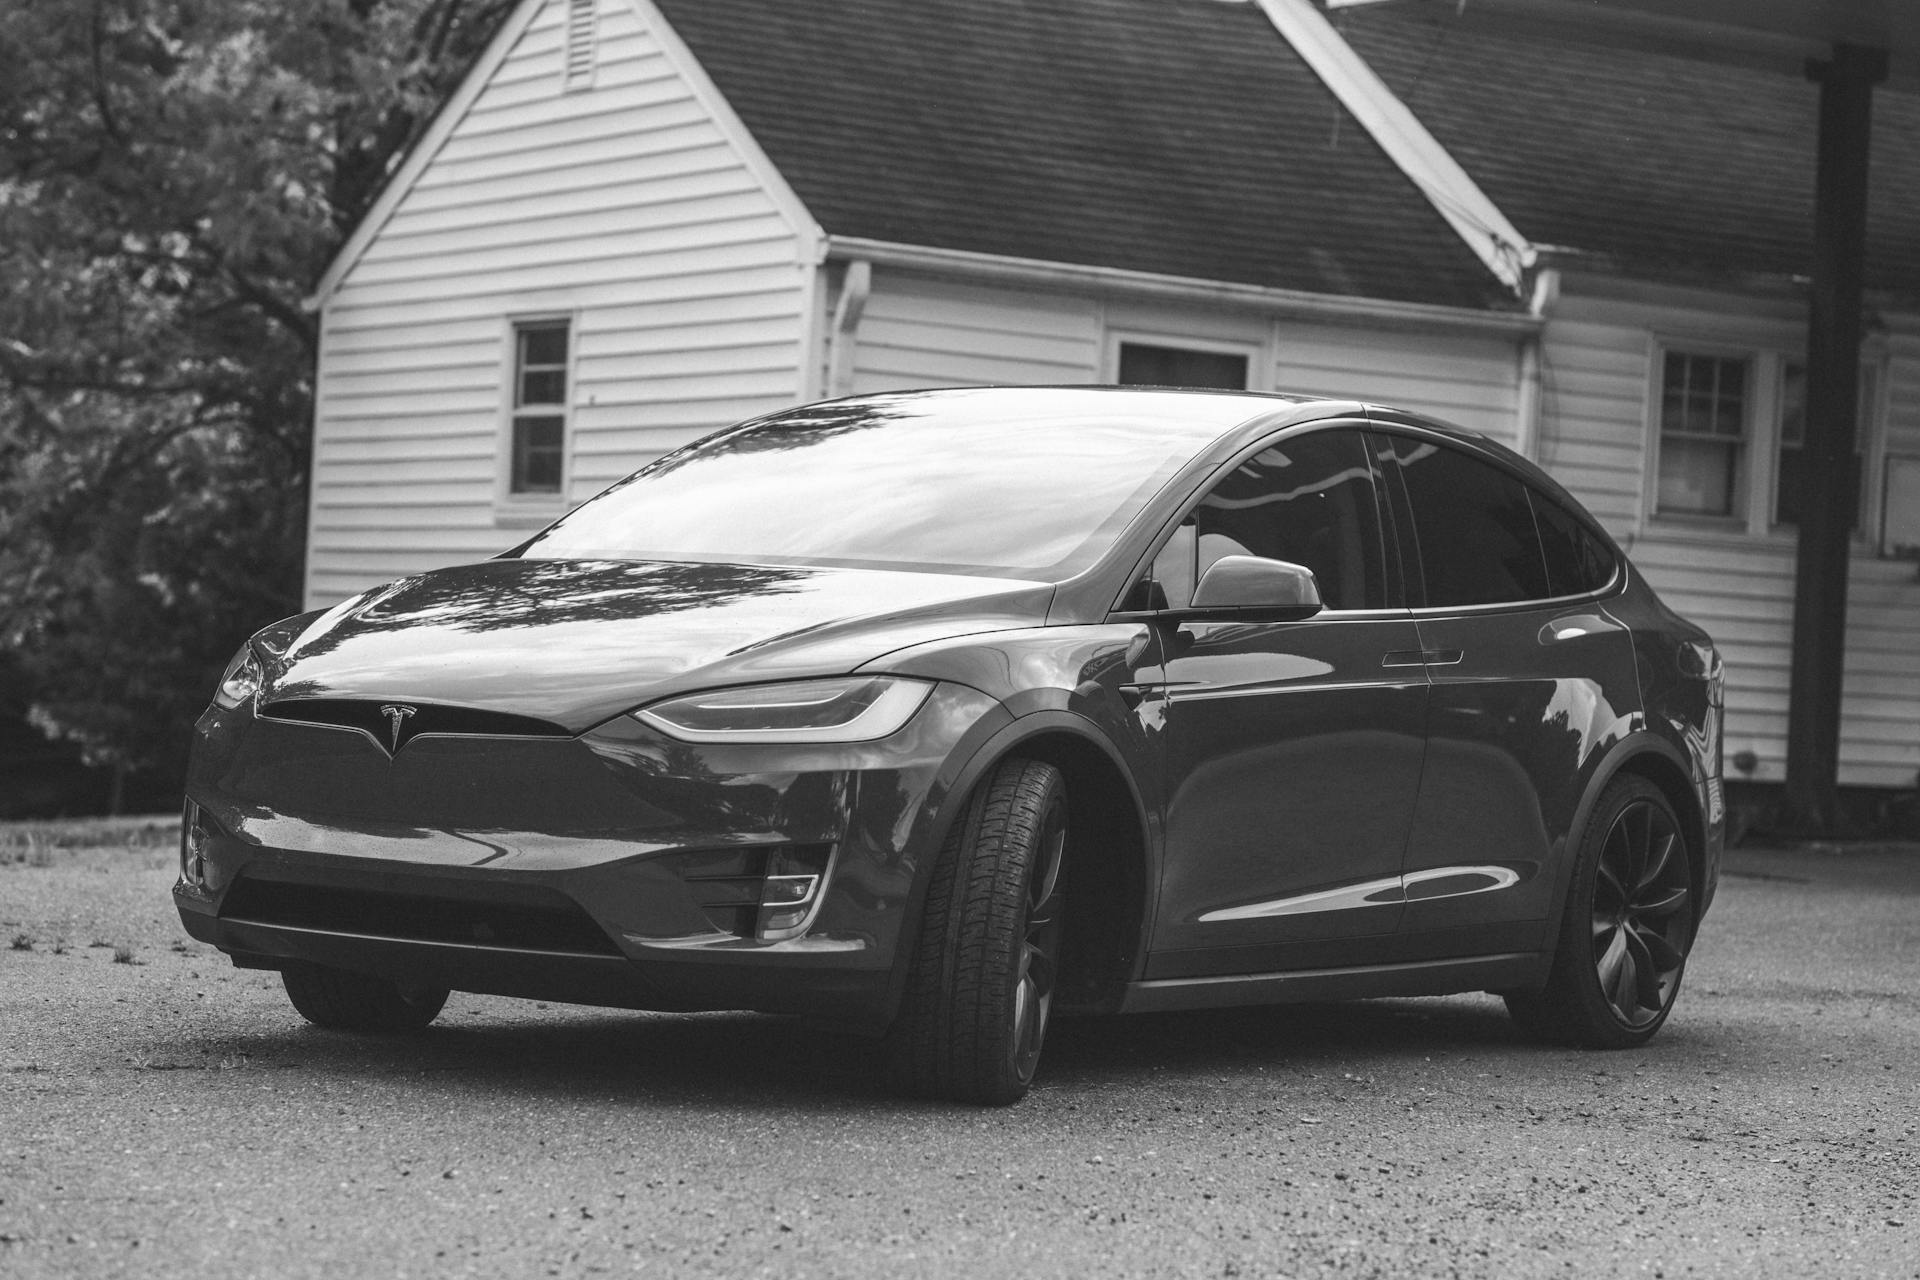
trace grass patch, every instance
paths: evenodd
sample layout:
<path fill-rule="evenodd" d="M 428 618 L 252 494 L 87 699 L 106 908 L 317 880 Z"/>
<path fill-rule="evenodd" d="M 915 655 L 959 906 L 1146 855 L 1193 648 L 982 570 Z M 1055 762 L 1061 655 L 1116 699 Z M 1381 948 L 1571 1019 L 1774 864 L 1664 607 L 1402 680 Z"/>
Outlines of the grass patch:
<path fill-rule="evenodd" d="M 171 846 L 179 839 L 179 819 L 177 815 L 147 815 L 130 817 L 16 821 L 0 822 L 0 863 L 11 862 L 37 867 L 50 867 L 59 851 L 82 849 L 148 850 Z"/>

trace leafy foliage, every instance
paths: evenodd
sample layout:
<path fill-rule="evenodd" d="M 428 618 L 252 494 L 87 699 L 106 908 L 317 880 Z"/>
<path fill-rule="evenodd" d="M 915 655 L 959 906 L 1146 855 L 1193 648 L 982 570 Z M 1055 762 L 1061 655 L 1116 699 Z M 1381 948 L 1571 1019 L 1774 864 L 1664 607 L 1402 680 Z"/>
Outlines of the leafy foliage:
<path fill-rule="evenodd" d="M 80 745 L 89 762 L 177 775 L 190 724 L 227 657 L 254 627 L 298 608 L 317 321 L 301 303 L 411 142 L 511 6 L 508 0 L 51 0 L 0 6 L 0 238 L 0 634 L 39 728 Z"/>

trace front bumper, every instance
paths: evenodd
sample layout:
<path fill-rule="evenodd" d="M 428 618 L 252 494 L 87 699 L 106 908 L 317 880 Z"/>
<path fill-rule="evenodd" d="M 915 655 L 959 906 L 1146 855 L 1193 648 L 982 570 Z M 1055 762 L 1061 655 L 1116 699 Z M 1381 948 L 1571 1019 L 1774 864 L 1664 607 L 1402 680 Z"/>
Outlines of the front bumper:
<path fill-rule="evenodd" d="M 965 686 L 941 685 L 910 724 L 885 741 L 837 746 L 689 746 L 622 716 L 572 739 L 417 738 L 392 757 L 358 731 L 259 718 L 250 707 L 209 710 L 197 724 L 176 903 L 188 932 L 254 967 L 311 961 L 418 984 L 561 1001 L 664 1010 L 759 1009 L 882 1027 L 897 1003 L 896 964 L 943 829 L 953 782 L 977 746 L 1009 720 L 997 702 Z"/>

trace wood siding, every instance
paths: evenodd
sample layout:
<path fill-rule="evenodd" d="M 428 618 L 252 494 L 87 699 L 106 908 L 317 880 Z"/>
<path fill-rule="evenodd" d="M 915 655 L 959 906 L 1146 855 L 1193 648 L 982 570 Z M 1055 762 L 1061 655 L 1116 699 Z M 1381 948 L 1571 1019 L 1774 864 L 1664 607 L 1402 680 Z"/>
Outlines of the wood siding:
<path fill-rule="evenodd" d="M 1092 300 L 1061 293 L 1036 292 L 957 282 L 884 268 L 873 271 L 871 291 L 855 337 L 851 391 L 857 394 L 920 387 L 1001 384 L 1087 383 L 1098 379 L 1101 330 L 1099 307 Z"/>
<path fill-rule="evenodd" d="M 1431 415 L 1512 445 L 1517 435 L 1519 392 L 1519 349 L 1515 339 L 1284 322 L 1275 326 L 1276 390 L 1359 399 Z"/>
<path fill-rule="evenodd" d="M 566 0 L 550 0 L 537 12 L 332 293 L 324 308 L 307 599 L 316 608 L 406 572 L 493 555 L 528 532 L 498 501 L 514 317 L 565 316 L 572 320 L 568 502 L 578 502 L 644 462 L 708 430 L 803 399 L 811 240 L 763 179 L 681 60 L 680 46 L 630 0 L 601 0 L 591 88 L 563 91 Z"/>
<path fill-rule="evenodd" d="M 1112 377 L 1111 344 L 1118 339 L 1243 349 L 1248 352 L 1251 388 L 1374 400 L 1427 412 L 1510 443 L 1515 436 L 1519 354 L 1514 339 L 1378 331 L 1358 326 L 1278 320 L 1244 308 L 1215 309 L 1077 293 L 960 282 L 912 271 L 878 268 L 857 334 L 853 391 L 985 383 L 1086 383 Z"/>
<path fill-rule="evenodd" d="M 1648 515 L 1653 361 L 1657 343 L 1797 352 L 1805 328 L 1792 306 L 1754 309 L 1729 298 L 1722 306 L 1568 295 L 1554 309 L 1543 338 L 1541 462 L 1607 524 L 1667 603 L 1711 632 L 1727 664 L 1726 751 L 1729 777 L 1776 783 L 1784 780 L 1795 551 L 1792 529 L 1711 529 Z M 1920 587 L 1913 564 L 1877 559 L 1873 537 L 1863 536 L 1853 561 L 1850 589 L 1840 774 L 1843 784 L 1910 788 L 1920 770 Z M 1895 339 L 1886 350 L 1885 439 L 1896 450 L 1920 453 L 1920 339 Z M 1730 762 L 1740 752 L 1752 752 L 1758 767 L 1743 776 Z M 1770 464 L 1752 482 L 1770 482 Z M 1757 452 L 1771 436 L 1756 437 Z"/>

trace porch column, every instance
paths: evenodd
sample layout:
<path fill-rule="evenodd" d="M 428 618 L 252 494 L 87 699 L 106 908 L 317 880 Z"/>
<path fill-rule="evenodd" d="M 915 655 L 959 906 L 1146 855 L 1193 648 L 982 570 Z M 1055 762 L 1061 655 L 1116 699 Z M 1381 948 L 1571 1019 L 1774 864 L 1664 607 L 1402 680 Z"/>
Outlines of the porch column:
<path fill-rule="evenodd" d="M 1803 489 L 1799 515 L 1792 642 L 1786 786 L 1788 826 L 1809 834 L 1832 832 L 1836 824 L 1842 685 L 1852 533 L 1857 518 L 1859 475 L 1855 459 L 1872 94 L 1887 72 L 1887 51 L 1840 43 L 1829 61 L 1808 63 L 1808 75 L 1820 84 L 1819 124 L 1813 259 L 1809 320 Z"/>

